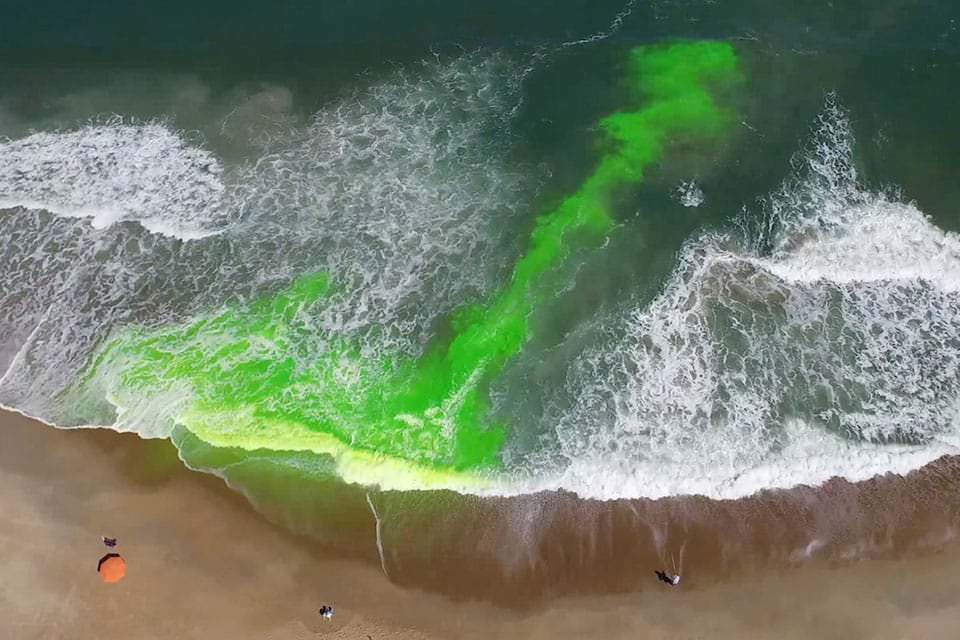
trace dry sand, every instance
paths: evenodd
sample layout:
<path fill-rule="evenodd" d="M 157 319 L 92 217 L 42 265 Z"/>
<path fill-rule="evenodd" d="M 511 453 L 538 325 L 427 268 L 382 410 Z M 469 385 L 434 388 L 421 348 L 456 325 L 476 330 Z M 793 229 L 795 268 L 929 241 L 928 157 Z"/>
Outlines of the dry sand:
<path fill-rule="evenodd" d="M 886 559 L 810 562 L 775 570 L 745 567 L 708 581 L 684 583 L 680 588 L 659 587 L 650 576 L 646 592 L 556 598 L 520 609 L 505 609 L 481 600 L 467 601 L 394 585 L 384 577 L 377 562 L 342 559 L 263 520 L 242 497 L 226 489 L 219 479 L 183 470 L 168 444 L 104 431 L 58 431 L 18 416 L 1 414 L 0 431 L 0 639 L 141 639 L 268 640 L 319 638 L 395 639 L 634 638 L 807 638 L 952 639 L 960 637 L 960 549 L 946 540 Z M 101 535 L 115 536 L 129 565 L 127 578 L 116 586 L 100 583 L 95 564 L 104 551 Z M 321 620 L 316 610 L 324 603 L 338 608 L 332 621 Z M 446 568 L 451 584 L 459 580 L 457 567 Z"/>

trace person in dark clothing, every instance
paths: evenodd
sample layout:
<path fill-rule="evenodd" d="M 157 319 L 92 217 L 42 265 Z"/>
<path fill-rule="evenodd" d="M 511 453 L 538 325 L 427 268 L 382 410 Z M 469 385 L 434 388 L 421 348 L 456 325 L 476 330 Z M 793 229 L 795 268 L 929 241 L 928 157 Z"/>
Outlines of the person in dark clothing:
<path fill-rule="evenodd" d="M 663 571 L 656 570 L 655 573 L 658 579 L 663 582 L 672 586 L 678 585 L 680 580 L 680 575 L 671 576 L 667 573 Z"/>

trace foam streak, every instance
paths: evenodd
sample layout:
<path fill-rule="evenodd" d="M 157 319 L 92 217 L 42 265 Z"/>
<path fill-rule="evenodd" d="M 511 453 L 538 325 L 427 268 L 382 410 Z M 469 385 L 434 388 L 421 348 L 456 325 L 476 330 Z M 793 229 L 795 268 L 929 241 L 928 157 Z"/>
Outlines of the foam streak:
<path fill-rule="evenodd" d="M 369 493 L 366 493 L 366 499 L 375 520 L 376 544 L 379 556 L 381 568 L 385 576 L 389 581 L 389 575 L 386 566 L 384 550 L 382 540 L 382 523 L 373 503 Z"/>

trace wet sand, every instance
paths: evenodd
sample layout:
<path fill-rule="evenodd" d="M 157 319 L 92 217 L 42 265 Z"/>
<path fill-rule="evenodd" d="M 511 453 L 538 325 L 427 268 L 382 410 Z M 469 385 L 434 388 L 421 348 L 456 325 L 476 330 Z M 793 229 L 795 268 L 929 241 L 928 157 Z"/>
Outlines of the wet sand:
<path fill-rule="evenodd" d="M 891 476 L 856 485 L 835 480 L 822 489 L 803 488 L 726 503 L 697 499 L 592 503 L 554 494 L 518 500 L 444 499 L 402 522 L 400 510 L 413 506 L 411 496 L 370 493 L 383 521 L 384 567 L 398 585 L 385 578 L 376 547 L 375 524 L 363 491 L 343 491 L 345 519 L 327 524 L 356 538 L 351 545 L 296 536 L 266 520 L 217 478 L 184 470 L 168 444 L 105 431 L 58 431 L 13 414 L 0 417 L 0 639 L 158 638 L 250 639 L 349 638 L 393 639 L 500 638 L 956 638 L 960 633 L 960 549 L 954 542 L 957 462 L 946 458 L 905 479 Z M 102 584 L 94 569 L 104 551 L 101 535 L 115 536 L 130 568 L 126 579 L 117 585 Z M 651 571 L 664 558 L 677 555 L 684 548 L 684 581 L 678 589 L 656 584 Z M 333 621 L 322 621 L 316 611 L 324 603 L 338 608 Z M 512 527 L 515 548 L 497 548 Z M 425 542 L 405 539 L 419 528 Z M 436 548 L 446 536 L 454 536 L 445 548 Z"/>

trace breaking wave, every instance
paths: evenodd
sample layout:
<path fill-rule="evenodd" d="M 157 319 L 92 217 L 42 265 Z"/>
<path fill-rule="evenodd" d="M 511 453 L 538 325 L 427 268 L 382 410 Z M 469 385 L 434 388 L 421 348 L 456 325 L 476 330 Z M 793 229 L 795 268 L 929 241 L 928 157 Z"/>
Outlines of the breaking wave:
<path fill-rule="evenodd" d="M 386 78 L 364 84 L 314 114 L 305 127 L 281 126 L 258 140 L 263 153 L 252 161 L 226 167 L 208 151 L 186 142 L 193 137 L 160 123 L 134 124 L 115 119 L 69 131 L 45 132 L 6 142 L 0 154 L 0 235 L 3 239 L 0 309 L 0 402 L 61 425 L 105 424 L 154 436 L 170 433 L 169 412 L 147 411 L 145 424 L 115 424 L 116 409 L 107 401 L 68 405 L 56 399 L 77 377 L 96 346 L 115 329 L 132 324 L 159 327 L 274 292 L 304 274 L 324 272 L 337 284 L 318 318 L 312 318 L 319 350 L 332 332 L 353 335 L 366 349 L 380 353 L 419 353 L 440 317 L 484 294 L 511 261 L 510 248 L 518 245 L 508 226 L 523 213 L 546 177 L 545 170 L 511 161 L 507 117 L 519 98 L 520 71 L 506 56 L 475 54 L 400 69 Z"/>
<path fill-rule="evenodd" d="M 209 151 L 192 146 L 180 135 L 159 123 L 136 125 L 115 118 L 98 124 L 92 124 L 73 131 L 35 133 L 24 138 L 0 143 L 0 209 L 22 208 L 44 210 L 68 217 L 89 218 L 93 228 L 103 228 L 125 220 L 137 221 L 150 231 L 186 239 L 199 238 L 214 232 L 224 224 L 226 212 L 220 205 L 224 190 L 221 164 Z"/>
<path fill-rule="evenodd" d="M 602 498 L 703 494 L 714 497 L 739 497 L 761 489 L 823 482 L 835 475 L 858 481 L 886 472 L 904 472 L 958 449 L 957 383 L 960 370 L 960 239 L 935 227 L 919 209 L 891 194 L 871 192 L 861 183 L 853 162 L 853 136 L 848 117 L 831 97 L 807 149 L 797 157 L 800 170 L 754 212 L 746 211 L 739 217 L 741 233 L 709 233 L 688 241 L 668 282 L 653 302 L 630 309 L 609 325 L 614 338 L 585 354 L 570 370 L 564 396 L 574 406 L 546 413 L 545 431 L 555 424 L 550 453 L 562 469 L 553 480 L 536 486 L 566 488 L 581 495 Z"/>

